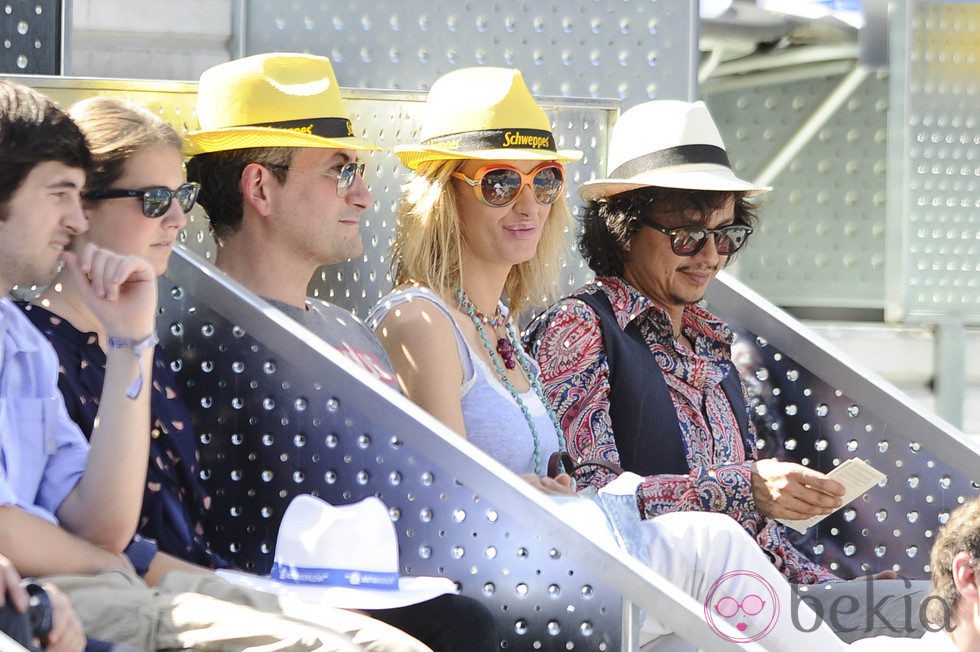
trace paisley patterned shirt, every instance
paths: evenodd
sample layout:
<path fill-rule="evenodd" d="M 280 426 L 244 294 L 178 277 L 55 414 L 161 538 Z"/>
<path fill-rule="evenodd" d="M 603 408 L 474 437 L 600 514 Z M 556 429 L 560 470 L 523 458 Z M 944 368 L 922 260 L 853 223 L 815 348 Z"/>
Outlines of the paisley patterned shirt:
<path fill-rule="evenodd" d="M 807 584 L 838 579 L 829 571 L 809 560 L 787 540 L 783 526 L 755 511 L 750 470 L 755 451 L 746 451 L 730 404 L 720 384 L 731 366 L 719 363 L 730 360 L 732 333 L 724 323 L 697 305 L 686 306 L 681 329 L 695 349 L 677 345 L 669 315 L 622 279 L 602 276 L 580 292 L 586 293 L 601 289 L 607 295 L 623 330 L 634 320 L 663 373 L 678 416 L 690 473 L 686 475 L 663 474 L 646 477 L 638 489 L 638 502 L 645 519 L 673 511 L 714 511 L 728 514 L 742 524 L 789 580 Z M 528 330 L 525 342 L 540 364 L 545 393 L 561 422 L 573 458 L 599 458 L 620 464 L 609 411 L 610 392 L 609 373 L 598 316 L 582 301 L 568 296 L 539 317 Z M 613 479 L 608 471 L 598 468 L 580 479 L 599 488 Z M 749 420 L 750 438 L 754 439 L 754 427 Z"/>
<path fill-rule="evenodd" d="M 199 478 L 200 463 L 189 415 L 176 390 L 176 382 L 159 345 L 155 351 L 152 375 L 150 451 L 147 478 L 138 530 L 141 535 L 156 541 L 159 549 L 180 558 L 208 567 L 221 568 L 230 564 L 211 549 L 204 534 L 209 513 L 210 500 Z M 59 387 L 69 414 L 87 438 L 91 437 L 104 382 L 106 357 L 93 332 L 82 333 L 67 321 L 42 307 L 28 304 L 18 304 L 27 316 L 53 345 L 59 357 Z"/>

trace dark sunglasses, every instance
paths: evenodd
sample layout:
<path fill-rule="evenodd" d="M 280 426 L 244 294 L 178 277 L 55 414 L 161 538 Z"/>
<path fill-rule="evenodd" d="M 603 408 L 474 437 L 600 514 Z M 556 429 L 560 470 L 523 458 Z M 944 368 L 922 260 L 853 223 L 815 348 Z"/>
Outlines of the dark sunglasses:
<path fill-rule="evenodd" d="M 462 180 L 471 186 L 478 199 L 489 206 L 500 207 L 506 206 L 516 201 L 525 184 L 530 186 L 533 195 L 538 204 L 547 205 L 555 203 L 561 195 L 564 183 L 564 168 L 559 164 L 548 161 L 526 174 L 515 168 L 507 165 L 490 165 L 479 170 L 474 178 L 470 179 L 460 172 L 453 173 L 453 177 Z"/>
<path fill-rule="evenodd" d="M 171 190 L 165 187 L 155 187 L 141 190 L 113 188 L 100 188 L 83 191 L 81 195 L 83 199 L 92 201 L 126 197 L 133 197 L 140 198 L 142 202 L 142 213 L 149 218 L 159 218 L 166 214 L 175 198 L 183 212 L 188 213 L 196 203 L 200 188 L 198 183 L 189 182 L 181 185 L 175 190 Z"/>
<path fill-rule="evenodd" d="M 731 225 L 715 229 L 708 229 L 701 227 L 681 227 L 670 229 L 648 219 L 641 222 L 645 225 L 667 235 L 671 238 L 671 249 L 676 256 L 693 256 L 701 250 L 707 241 L 709 235 L 713 234 L 715 238 L 715 246 L 719 255 L 727 256 L 735 253 L 743 246 L 754 229 L 745 225 Z"/>

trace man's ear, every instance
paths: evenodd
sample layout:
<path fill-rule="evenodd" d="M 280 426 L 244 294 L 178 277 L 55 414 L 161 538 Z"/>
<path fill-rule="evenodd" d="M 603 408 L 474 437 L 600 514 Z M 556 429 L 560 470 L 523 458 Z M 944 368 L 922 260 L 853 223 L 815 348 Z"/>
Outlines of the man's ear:
<path fill-rule="evenodd" d="M 272 212 L 271 200 L 273 194 L 280 184 L 278 180 L 268 168 L 258 163 L 250 163 L 243 169 L 240 180 L 240 189 L 243 200 L 243 211 L 250 209 L 263 218 L 268 217 Z"/>
<path fill-rule="evenodd" d="M 970 554 L 966 552 L 959 552 L 954 556 L 951 566 L 953 582 L 962 599 L 970 600 L 975 603 L 980 602 L 980 586 L 977 585 L 980 580 L 980 576 L 974 566 L 973 560 Z"/>

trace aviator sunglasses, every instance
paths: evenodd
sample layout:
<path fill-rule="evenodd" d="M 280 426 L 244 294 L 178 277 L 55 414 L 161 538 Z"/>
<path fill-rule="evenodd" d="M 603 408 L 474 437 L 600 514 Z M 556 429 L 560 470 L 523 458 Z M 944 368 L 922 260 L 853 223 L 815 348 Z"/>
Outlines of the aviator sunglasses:
<path fill-rule="evenodd" d="M 735 253 L 743 246 L 754 229 L 745 225 L 730 225 L 716 229 L 710 229 L 695 226 L 675 228 L 671 229 L 645 218 L 641 223 L 667 235 L 671 238 L 671 249 L 675 255 L 684 257 L 693 256 L 701 250 L 707 241 L 709 235 L 713 234 L 715 238 L 715 246 L 719 255 L 727 256 Z"/>
<path fill-rule="evenodd" d="M 311 170 L 316 173 L 326 177 L 335 179 L 337 182 L 337 194 L 339 198 L 344 198 L 348 193 L 354 182 L 357 177 L 363 178 L 365 170 L 366 164 L 362 162 L 349 162 L 324 171 Z M 295 168 L 285 165 L 270 163 L 261 163 L 264 167 L 300 171 L 306 170 L 308 168 Z"/>
<path fill-rule="evenodd" d="M 142 203 L 142 213 L 149 218 L 158 218 L 164 216 L 170 208 L 172 202 L 175 198 L 185 215 L 195 206 L 200 189 L 200 184 L 191 182 L 180 185 L 176 190 L 171 190 L 165 187 L 155 187 L 141 190 L 113 188 L 100 188 L 83 191 L 81 195 L 83 199 L 92 201 L 126 197 L 140 198 Z"/>
<path fill-rule="evenodd" d="M 465 182 L 471 186 L 475 194 L 483 203 L 495 207 L 503 207 L 515 202 L 525 185 L 530 186 L 533 195 L 538 204 L 547 205 L 555 203 L 561 195 L 564 183 L 564 168 L 560 164 L 549 162 L 538 166 L 526 174 L 511 166 L 505 165 L 490 165 L 480 169 L 472 179 L 459 172 L 454 172 L 452 176 Z"/>

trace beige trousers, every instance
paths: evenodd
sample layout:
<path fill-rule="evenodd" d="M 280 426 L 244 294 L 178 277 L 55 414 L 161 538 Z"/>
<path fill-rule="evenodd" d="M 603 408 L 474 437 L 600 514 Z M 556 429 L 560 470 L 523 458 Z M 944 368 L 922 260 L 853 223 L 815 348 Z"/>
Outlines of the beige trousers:
<path fill-rule="evenodd" d="M 323 652 L 361 650 L 376 652 L 423 652 L 429 649 L 400 630 L 356 612 L 281 601 L 273 595 L 233 585 L 212 574 L 169 573 L 157 587 L 149 587 L 139 578 L 120 570 L 89 576 L 55 576 L 45 578 L 66 593 L 79 615 L 87 635 L 96 639 L 126 644 L 144 651 L 190 649 L 224 651 L 253 650 L 259 651 L 304 650 Z"/>

